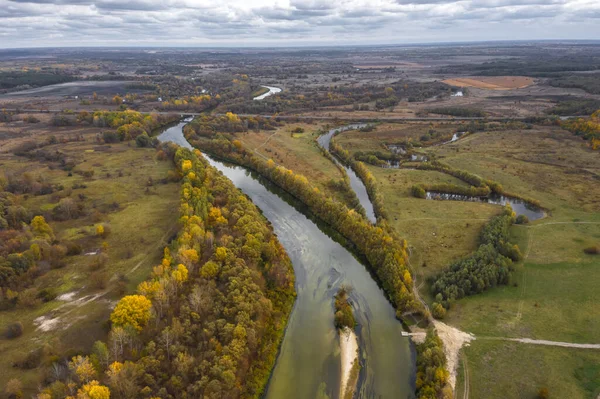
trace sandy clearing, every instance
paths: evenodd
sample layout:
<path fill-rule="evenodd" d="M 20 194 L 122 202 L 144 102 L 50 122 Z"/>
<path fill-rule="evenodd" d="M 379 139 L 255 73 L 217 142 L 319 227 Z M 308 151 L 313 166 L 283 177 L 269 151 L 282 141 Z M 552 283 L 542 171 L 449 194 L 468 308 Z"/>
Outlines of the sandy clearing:
<path fill-rule="evenodd" d="M 500 90 L 521 89 L 530 86 L 535 83 L 534 79 L 528 77 L 518 76 L 497 76 L 493 77 L 480 77 L 458 78 L 447 79 L 442 82 L 452 86 L 467 87 L 471 87 L 494 90 Z"/>
<path fill-rule="evenodd" d="M 340 336 L 341 362 L 341 371 L 340 398 L 344 397 L 347 389 L 349 389 L 348 384 L 353 364 L 358 359 L 358 342 L 356 334 L 352 330 L 346 327 L 341 331 L 339 332 Z"/>
<path fill-rule="evenodd" d="M 462 331 L 436 320 L 433 321 L 433 322 L 438 335 L 443 342 L 444 350 L 447 360 L 447 367 L 450 374 L 449 382 L 453 390 L 455 389 L 460 349 L 464 346 L 468 346 L 471 341 L 475 339 L 474 335 Z"/>

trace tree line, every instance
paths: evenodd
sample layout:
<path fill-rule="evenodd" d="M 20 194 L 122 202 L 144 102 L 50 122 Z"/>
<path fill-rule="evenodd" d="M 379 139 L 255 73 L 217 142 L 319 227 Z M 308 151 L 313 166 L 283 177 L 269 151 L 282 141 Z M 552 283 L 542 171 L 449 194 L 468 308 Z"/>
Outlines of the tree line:
<path fill-rule="evenodd" d="M 447 362 L 443 348 L 443 343 L 433 327 L 429 328 L 424 342 L 416 345 L 417 357 L 416 394 L 418 399 L 453 399 L 453 394 L 452 389 L 449 383 L 449 373 L 447 369 Z"/>
<path fill-rule="evenodd" d="M 594 150 L 600 149 L 600 109 L 592 114 L 589 118 L 582 118 L 570 119 L 560 122 L 562 128 L 582 137 L 586 140 L 590 142 L 590 147 Z"/>

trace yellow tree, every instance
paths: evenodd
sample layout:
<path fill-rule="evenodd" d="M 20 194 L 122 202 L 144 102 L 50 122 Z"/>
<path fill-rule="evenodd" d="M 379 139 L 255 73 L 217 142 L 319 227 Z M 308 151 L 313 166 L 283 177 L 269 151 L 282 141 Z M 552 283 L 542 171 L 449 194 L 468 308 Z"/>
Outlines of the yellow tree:
<path fill-rule="evenodd" d="M 151 317 L 151 310 L 152 304 L 149 299 L 142 295 L 130 295 L 122 298 L 115 308 L 110 317 L 112 323 L 116 326 L 124 327 L 130 325 L 138 331 L 141 331 Z"/>
<path fill-rule="evenodd" d="M 83 385 L 81 389 L 79 389 L 77 395 L 77 399 L 110 399 L 110 391 L 108 387 L 101 385 L 98 381 L 94 380 L 87 384 Z"/>
<path fill-rule="evenodd" d="M 52 229 L 45 220 L 44 216 L 35 216 L 32 220 L 30 224 L 31 229 L 33 233 L 36 237 L 48 240 L 54 240 L 54 234 Z"/>
<path fill-rule="evenodd" d="M 74 357 L 73 357 L 71 362 L 69 362 L 69 369 L 75 373 L 81 382 L 85 383 L 93 379 L 96 375 L 96 371 L 88 357 L 79 355 Z"/>

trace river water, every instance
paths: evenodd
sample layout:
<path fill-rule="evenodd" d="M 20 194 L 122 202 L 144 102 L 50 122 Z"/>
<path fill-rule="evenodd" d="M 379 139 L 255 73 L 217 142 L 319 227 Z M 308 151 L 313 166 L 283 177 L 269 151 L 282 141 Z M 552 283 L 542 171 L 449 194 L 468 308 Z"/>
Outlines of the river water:
<path fill-rule="evenodd" d="M 402 326 L 395 318 L 394 310 L 365 267 L 355 257 L 296 208 L 301 209 L 300 205 L 273 186 L 241 167 L 227 165 L 216 160 L 206 157 L 210 164 L 219 170 L 250 198 L 269 221 L 292 261 L 296 277 L 297 298 L 265 396 L 268 399 L 314 399 L 325 392 L 331 399 L 338 396 L 340 373 L 339 339 L 333 324 L 333 297 L 340 285 L 348 285 L 353 288 L 350 297 L 359 326 L 358 333 L 362 368 L 360 374 L 357 398 L 414 398 L 414 362 L 408 338 L 402 336 Z M 184 122 L 158 136 L 160 141 L 172 141 L 187 148 L 192 148 L 182 135 Z"/>
<path fill-rule="evenodd" d="M 335 155 L 332 154 L 333 159 L 344 168 L 349 177 L 351 187 L 356 194 L 363 208 L 365 209 L 368 220 L 372 223 L 376 223 L 376 217 L 373 205 L 368 195 L 366 187 L 362 181 L 351 168 L 338 161 Z M 332 138 L 336 133 L 351 130 L 359 129 L 368 125 L 365 124 L 353 124 L 342 127 L 331 129 L 326 134 L 319 136 L 318 141 L 319 145 L 328 151 L 330 150 L 330 143 Z"/>
<path fill-rule="evenodd" d="M 282 89 L 277 87 L 263 86 L 261 86 L 267 88 L 269 91 L 263 94 L 253 98 L 253 100 L 261 100 L 267 97 L 280 92 L 282 91 Z"/>

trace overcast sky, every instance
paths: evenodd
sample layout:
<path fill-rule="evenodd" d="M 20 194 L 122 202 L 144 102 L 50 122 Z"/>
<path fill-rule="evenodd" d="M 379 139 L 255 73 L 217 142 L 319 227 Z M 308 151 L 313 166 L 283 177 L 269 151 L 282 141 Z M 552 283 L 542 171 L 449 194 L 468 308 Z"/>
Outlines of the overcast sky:
<path fill-rule="evenodd" d="M 258 46 L 364 44 L 392 44 L 460 41 L 554 39 L 600 39 L 600 0 L 292 0 L 0 0 L 0 48 L 19 47 L 72 46 Z"/>

